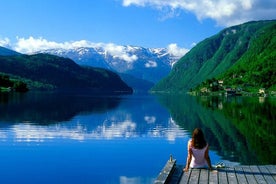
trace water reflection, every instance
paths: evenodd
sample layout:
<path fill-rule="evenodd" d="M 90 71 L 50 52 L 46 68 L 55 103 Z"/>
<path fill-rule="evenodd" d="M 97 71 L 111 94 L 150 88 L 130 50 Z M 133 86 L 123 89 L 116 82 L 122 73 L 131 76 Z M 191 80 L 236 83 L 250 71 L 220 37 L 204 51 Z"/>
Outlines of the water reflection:
<path fill-rule="evenodd" d="M 79 96 L 67 94 L 36 93 L 18 94 L 0 94 L 0 138 L 2 142 L 40 142 L 62 140 L 88 141 L 89 140 L 107 140 L 137 138 L 143 138 L 164 139 L 168 141 L 173 142 L 180 138 L 188 137 L 195 127 L 201 127 L 205 133 L 212 150 L 216 151 L 223 159 L 244 164 L 276 164 L 276 138 L 275 134 L 276 130 L 276 103 L 276 99 L 270 98 L 235 97 L 231 98 L 221 97 L 193 97 L 185 95 L 166 95 L 154 97 L 150 96 L 125 96 L 117 97 L 95 96 Z"/>
<path fill-rule="evenodd" d="M 186 134 L 172 119 L 165 108 L 160 106 L 154 98 L 146 96 L 142 97 L 130 97 L 83 96 L 69 95 L 54 93 L 29 93 L 27 94 L 2 94 L 0 104 L 0 136 L 3 140 L 13 140 L 19 142 L 42 142 L 46 140 L 65 139 L 77 140 L 81 141 L 89 139 L 106 139 L 144 137 L 160 137 L 165 138 L 170 141 L 174 141 L 178 137 L 184 137 Z"/>
<path fill-rule="evenodd" d="M 159 96 L 159 101 L 168 108 L 174 120 L 183 128 L 192 132 L 195 127 L 201 127 L 205 133 L 208 141 L 211 145 L 211 149 L 216 150 L 224 159 L 239 162 L 243 164 L 276 164 L 276 126 L 275 122 L 276 118 L 276 99 L 267 98 L 263 99 L 248 97 L 194 97 L 184 95 L 173 96 Z"/>
<path fill-rule="evenodd" d="M 96 112 L 98 113 L 107 111 L 107 110 L 116 108 L 120 102 L 120 98 L 116 97 L 108 98 L 110 97 L 90 96 L 80 96 L 56 93 L 29 93 L 25 94 L 11 93 L 4 93 L 0 95 L 0 121 L 9 122 L 27 122 L 35 124 L 47 124 L 65 121 L 69 121 L 71 119 L 76 115 L 80 113 L 91 113 Z"/>
<path fill-rule="evenodd" d="M 148 183 L 153 183 L 153 182 L 152 178 L 148 178 L 136 177 L 131 177 L 131 178 L 124 176 L 120 176 L 120 184 L 137 184 L 135 183 L 139 184 Z"/>

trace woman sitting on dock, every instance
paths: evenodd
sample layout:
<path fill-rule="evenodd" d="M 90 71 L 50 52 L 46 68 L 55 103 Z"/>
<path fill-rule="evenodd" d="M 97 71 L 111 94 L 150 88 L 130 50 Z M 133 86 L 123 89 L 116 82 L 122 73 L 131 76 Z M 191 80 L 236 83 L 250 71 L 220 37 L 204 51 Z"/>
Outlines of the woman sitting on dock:
<path fill-rule="evenodd" d="M 201 129 L 200 128 L 196 128 L 193 132 L 191 141 L 190 139 L 188 143 L 188 154 L 187 158 L 186 167 L 183 169 L 185 172 L 189 170 L 189 168 L 207 168 L 212 169 L 211 162 L 209 155 L 209 146 L 204 137 L 204 135 Z"/>

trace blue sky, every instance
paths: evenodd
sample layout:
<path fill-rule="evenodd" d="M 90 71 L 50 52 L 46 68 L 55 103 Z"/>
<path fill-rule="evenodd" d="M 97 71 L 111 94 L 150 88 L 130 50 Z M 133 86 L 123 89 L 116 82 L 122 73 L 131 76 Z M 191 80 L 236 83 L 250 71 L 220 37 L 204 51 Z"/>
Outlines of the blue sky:
<path fill-rule="evenodd" d="M 44 45 L 44 49 L 48 45 L 69 44 L 81 41 L 84 43 L 112 43 L 116 45 L 131 45 L 147 47 L 167 47 L 171 44 L 176 44 L 178 49 L 183 48 L 189 49 L 196 43 L 212 35 L 217 33 L 225 27 L 253 20 L 272 19 L 276 19 L 276 0 L 177 0 L 0 0 L 0 45 L 12 48 L 19 51 L 29 51 L 21 47 L 32 47 Z"/>

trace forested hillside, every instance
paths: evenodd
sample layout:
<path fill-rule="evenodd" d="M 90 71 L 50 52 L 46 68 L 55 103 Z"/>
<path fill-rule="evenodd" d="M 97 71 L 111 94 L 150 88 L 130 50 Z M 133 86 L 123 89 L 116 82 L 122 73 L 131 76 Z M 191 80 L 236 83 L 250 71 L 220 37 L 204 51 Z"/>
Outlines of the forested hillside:
<path fill-rule="evenodd" d="M 30 89 L 59 90 L 78 90 L 95 92 L 102 93 L 109 92 L 128 93 L 132 93 L 132 89 L 125 84 L 118 75 L 110 71 L 104 69 L 88 67 L 82 67 L 73 62 L 72 60 L 47 54 L 37 54 L 35 55 L 24 55 L 4 56 L 0 56 L 0 73 L 7 75 L 25 82 Z"/>
<path fill-rule="evenodd" d="M 245 53 L 243 55 L 238 61 L 235 65 L 233 65 L 228 71 L 217 77 L 220 79 L 224 79 L 227 85 L 232 86 L 236 86 L 238 85 L 245 86 L 243 85 L 260 87 L 268 89 L 276 89 L 276 22 L 270 24 L 257 32 L 256 31 L 256 36 L 252 38 L 249 44 L 250 49 Z"/>
<path fill-rule="evenodd" d="M 231 27 L 223 30 L 219 33 L 198 43 L 195 47 L 177 62 L 168 76 L 160 81 L 152 90 L 155 92 L 185 92 L 201 84 L 207 80 L 214 78 L 224 80 L 224 84 L 237 86 L 238 85 L 270 88 L 274 88 L 276 75 L 275 76 L 276 48 L 276 20 L 271 21 L 263 21 L 249 22 L 244 24 Z"/>

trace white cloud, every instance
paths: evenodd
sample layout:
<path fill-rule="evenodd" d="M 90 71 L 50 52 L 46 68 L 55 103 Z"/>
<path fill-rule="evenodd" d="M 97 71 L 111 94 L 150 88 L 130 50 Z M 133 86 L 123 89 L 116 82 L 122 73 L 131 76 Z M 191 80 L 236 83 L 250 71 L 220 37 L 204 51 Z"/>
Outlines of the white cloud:
<path fill-rule="evenodd" d="M 28 38 L 21 38 L 17 37 L 17 42 L 14 47 L 14 50 L 21 53 L 29 54 L 34 53 L 38 51 L 52 49 L 70 49 L 82 47 L 90 47 L 97 48 L 101 47 L 108 53 L 115 58 L 118 58 L 127 62 L 130 63 L 137 60 L 139 58 L 135 55 L 129 55 L 127 51 L 128 51 L 128 47 L 118 45 L 111 43 L 95 43 L 85 40 L 66 42 L 60 43 L 52 41 L 49 41 L 41 37 L 39 38 L 30 37 Z"/>
<path fill-rule="evenodd" d="M 0 39 L 0 46 L 5 47 L 9 47 L 10 43 L 10 42 L 9 38 L 3 38 L 5 39 Z"/>
<path fill-rule="evenodd" d="M 182 48 L 178 47 L 176 43 L 171 43 L 173 44 L 168 45 L 167 50 L 168 48 L 168 53 L 171 55 L 175 56 L 176 58 L 180 58 L 184 56 L 189 50 L 190 49 Z"/>
<path fill-rule="evenodd" d="M 31 36 L 28 38 L 21 38 L 17 37 L 17 43 L 15 43 L 14 50 L 18 51 L 19 52 L 27 54 L 33 53 L 39 51 L 51 49 L 72 49 L 82 47 L 97 47 L 104 46 L 104 44 L 100 43 L 94 43 L 84 40 L 67 42 L 58 43 L 60 42 L 49 41 L 41 37 L 37 38 Z"/>
<path fill-rule="evenodd" d="M 108 44 L 102 44 L 102 48 L 103 46 L 105 50 L 115 58 L 117 58 L 127 61 L 125 62 L 130 62 L 130 63 L 137 60 L 139 58 L 135 55 L 130 55 L 127 53 L 128 49 L 128 47 L 118 45 L 112 44 L 114 43 L 110 43 Z"/>
<path fill-rule="evenodd" d="M 158 66 L 157 62 L 153 61 L 148 61 L 145 65 L 146 68 L 154 68 Z"/>
<path fill-rule="evenodd" d="M 188 11 L 194 13 L 199 20 L 210 18 L 216 21 L 219 25 L 228 26 L 241 23 L 252 20 L 272 19 L 276 18 L 276 0 L 165 0 L 123 0 L 123 6 L 129 6 L 133 5 L 142 7 L 147 6 L 153 7 L 159 10 L 165 9 L 167 12 L 167 8 L 172 9 L 168 16 L 169 17 L 171 16 L 171 12 L 175 12 L 176 9 L 181 10 Z"/>

